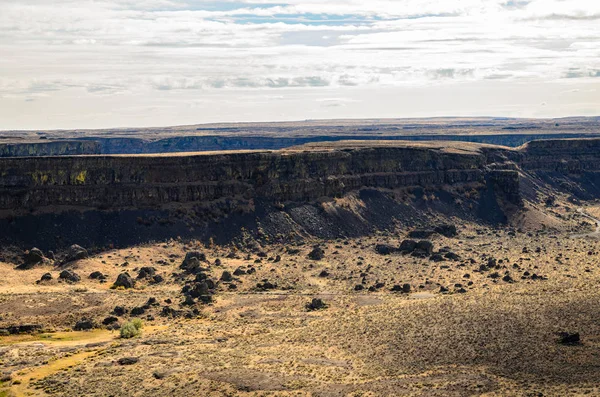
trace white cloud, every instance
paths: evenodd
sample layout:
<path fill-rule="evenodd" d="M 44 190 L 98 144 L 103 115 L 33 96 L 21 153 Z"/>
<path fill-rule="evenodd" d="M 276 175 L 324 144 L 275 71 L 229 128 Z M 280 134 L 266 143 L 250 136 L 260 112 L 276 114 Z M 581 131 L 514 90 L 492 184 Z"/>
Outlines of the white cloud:
<path fill-rule="evenodd" d="M 21 102 L 24 112 L 39 101 L 25 102 L 35 97 L 66 98 L 77 90 L 79 121 L 87 109 L 92 115 L 95 100 L 117 103 L 125 97 L 133 103 L 146 102 L 149 97 L 175 105 L 175 95 L 191 95 L 196 98 L 224 94 L 229 104 L 235 103 L 240 92 L 263 95 L 267 92 L 287 91 L 308 92 L 359 90 L 366 89 L 372 92 L 388 87 L 428 89 L 442 84 L 475 83 L 484 88 L 496 82 L 519 84 L 551 84 L 576 81 L 583 86 L 600 78 L 600 2 L 581 0 L 358 0 L 299 1 L 242 0 L 230 1 L 177 0 L 55 0 L 2 0 L 0 6 L 0 98 Z M 0 128 L 15 124 L 13 111 L 0 118 Z M 32 123 L 50 119 L 41 107 L 38 113 L 29 114 Z M 347 115 L 357 117 L 368 114 L 370 103 Z M 112 125 L 110 113 L 104 113 L 107 125 Z M 580 109 L 590 108 L 587 96 Z M 141 118 L 146 107 L 136 106 Z M 305 109 L 315 102 L 307 98 Z M 349 110 L 351 105 L 335 107 Z M 513 112 L 508 104 L 502 109 Z M 575 102 L 569 109 L 577 109 Z"/>

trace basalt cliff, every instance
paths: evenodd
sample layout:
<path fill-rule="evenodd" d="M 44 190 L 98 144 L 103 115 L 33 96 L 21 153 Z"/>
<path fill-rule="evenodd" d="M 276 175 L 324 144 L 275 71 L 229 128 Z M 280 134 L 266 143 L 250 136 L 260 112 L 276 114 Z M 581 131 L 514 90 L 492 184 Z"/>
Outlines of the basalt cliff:
<path fill-rule="evenodd" d="M 517 148 L 454 142 L 353 141 L 309 144 L 276 151 L 212 152 L 163 155 L 109 155 L 14 157 L 0 158 L 0 242 L 25 248 L 60 249 L 74 243 L 95 247 L 118 246 L 177 237 L 189 237 L 227 241 L 249 233 L 264 239 L 292 239 L 310 235 L 326 238 L 363 235 L 381 229 L 392 229 L 398 225 L 421 224 L 434 216 L 470 218 L 492 223 L 507 223 L 530 202 L 534 203 L 557 190 L 577 201 L 600 197 L 600 139 L 534 141 Z"/>

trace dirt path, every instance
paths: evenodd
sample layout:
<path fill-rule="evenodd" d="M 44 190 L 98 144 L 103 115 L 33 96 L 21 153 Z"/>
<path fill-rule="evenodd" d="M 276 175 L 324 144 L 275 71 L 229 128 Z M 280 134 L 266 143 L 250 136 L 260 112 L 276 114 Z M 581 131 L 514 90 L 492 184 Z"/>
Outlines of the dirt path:
<path fill-rule="evenodd" d="M 49 360 L 47 364 L 41 366 L 20 370 L 7 390 L 0 387 L 0 396 L 20 397 L 25 396 L 43 396 L 47 395 L 41 390 L 35 389 L 33 382 L 42 379 L 55 373 L 78 365 L 99 353 L 112 342 L 118 339 L 118 333 L 105 330 L 95 330 L 93 331 L 79 331 L 44 334 L 34 336 L 6 337 L 1 340 L 0 345 L 19 345 L 37 343 L 45 344 L 49 347 L 73 347 L 78 348 L 76 352 L 67 356 Z M 148 335 L 166 328 L 166 326 L 149 326 L 143 328 L 143 335 Z"/>
<path fill-rule="evenodd" d="M 593 238 L 600 239 L 600 220 L 597 219 L 586 213 L 582 208 L 577 208 L 577 212 L 583 216 L 595 222 L 596 226 L 596 230 L 593 232 L 589 233 L 577 234 L 573 234 L 569 236 L 572 238 Z"/>

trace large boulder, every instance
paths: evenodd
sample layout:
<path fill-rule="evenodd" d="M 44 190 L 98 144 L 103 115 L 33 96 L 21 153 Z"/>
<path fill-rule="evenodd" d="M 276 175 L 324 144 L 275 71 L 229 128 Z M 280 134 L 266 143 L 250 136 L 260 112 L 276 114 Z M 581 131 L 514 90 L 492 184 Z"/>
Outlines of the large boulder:
<path fill-rule="evenodd" d="M 581 343 L 580 337 L 580 333 L 561 332 L 557 334 L 559 335 L 558 343 L 565 345 L 576 345 Z"/>
<path fill-rule="evenodd" d="M 322 299 L 317 298 L 313 298 L 311 302 L 306 304 L 306 308 L 308 311 L 312 311 L 324 309 L 328 306 L 322 301 Z"/>
<path fill-rule="evenodd" d="M 386 244 L 378 244 L 375 246 L 375 250 L 378 254 L 383 255 L 389 255 L 397 251 L 396 247 Z"/>
<path fill-rule="evenodd" d="M 320 247 L 316 246 L 318 247 L 314 247 L 312 251 L 308 254 L 308 258 L 316 261 L 321 260 L 324 258 L 325 254 L 324 250 Z"/>
<path fill-rule="evenodd" d="M 186 253 L 184 260 L 181 265 L 180 268 L 187 270 L 189 267 L 199 263 L 200 262 L 205 262 L 206 260 L 206 255 L 203 253 L 196 251 L 193 251 Z M 195 259 L 196 261 L 192 260 Z"/>
<path fill-rule="evenodd" d="M 73 329 L 76 331 L 90 330 L 94 328 L 95 325 L 93 321 L 89 319 L 82 319 L 76 323 Z"/>
<path fill-rule="evenodd" d="M 138 274 L 137 279 L 142 279 L 154 276 L 156 273 L 156 269 L 153 267 L 143 267 L 139 270 Z"/>
<path fill-rule="evenodd" d="M 412 253 L 413 256 L 420 257 L 426 257 L 431 256 L 433 252 L 434 246 L 432 242 L 428 240 L 422 240 L 418 242 L 417 243 L 415 249 Z"/>
<path fill-rule="evenodd" d="M 51 281 L 53 278 L 51 273 L 46 273 L 41 276 L 40 281 Z"/>
<path fill-rule="evenodd" d="M 439 234 L 449 238 L 457 236 L 458 234 L 456 226 L 452 224 L 442 224 L 435 227 L 434 231 Z"/>
<path fill-rule="evenodd" d="M 408 237 L 412 238 L 421 239 L 426 239 L 431 237 L 432 235 L 436 233 L 434 230 L 428 229 L 416 229 L 414 230 L 409 232 Z"/>
<path fill-rule="evenodd" d="M 232 274 L 228 271 L 223 271 L 222 276 L 221 274 L 220 280 L 224 282 L 229 282 L 233 281 L 233 279 Z"/>
<path fill-rule="evenodd" d="M 131 276 L 126 272 L 125 273 L 121 273 L 117 278 L 117 279 L 113 285 L 113 288 L 116 288 L 121 287 L 127 289 L 134 288 L 135 286 L 135 282 Z"/>
<path fill-rule="evenodd" d="M 70 283 L 75 283 L 80 281 L 81 279 L 79 275 L 78 275 L 74 272 L 70 270 L 63 270 L 59 275 L 59 279 L 66 281 Z"/>
<path fill-rule="evenodd" d="M 17 268 L 25 270 L 33 268 L 34 266 L 43 262 L 45 257 L 42 251 L 37 248 L 33 248 L 25 253 L 23 257 L 24 263 Z"/>
<path fill-rule="evenodd" d="M 400 243 L 399 251 L 403 253 L 412 253 L 415 249 L 417 245 L 417 241 L 408 239 L 403 241 L 402 241 L 401 245 Z"/>
<path fill-rule="evenodd" d="M 65 263 L 87 258 L 89 257 L 88 251 L 84 248 L 78 245 L 74 244 L 75 245 L 70 246 L 67 252 L 64 262 Z"/>

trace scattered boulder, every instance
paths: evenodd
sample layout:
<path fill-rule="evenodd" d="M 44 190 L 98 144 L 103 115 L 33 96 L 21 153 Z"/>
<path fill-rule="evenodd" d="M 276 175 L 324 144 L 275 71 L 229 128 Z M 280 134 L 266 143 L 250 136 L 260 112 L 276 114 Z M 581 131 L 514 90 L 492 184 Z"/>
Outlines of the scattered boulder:
<path fill-rule="evenodd" d="M 42 326 L 37 324 L 19 324 L 21 325 L 16 325 L 7 327 L 6 330 L 9 334 L 29 334 L 39 332 L 42 330 Z"/>
<path fill-rule="evenodd" d="M 93 271 L 89 276 L 90 279 L 99 280 L 105 280 L 106 278 L 106 276 L 102 273 L 99 271 Z"/>
<path fill-rule="evenodd" d="M 439 234 L 449 238 L 454 237 L 458 235 L 458 232 L 456 226 L 452 224 L 442 224 L 435 227 L 434 231 Z"/>
<path fill-rule="evenodd" d="M 262 290 L 270 290 L 275 289 L 277 288 L 277 284 L 272 283 L 266 280 L 263 280 L 263 282 L 257 284 L 257 289 Z"/>
<path fill-rule="evenodd" d="M 421 239 L 425 239 L 430 238 L 434 233 L 435 235 L 435 231 L 430 229 L 416 229 L 408 233 L 408 237 L 412 238 Z"/>
<path fill-rule="evenodd" d="M 422 240 L 417 243 L 412 255 L 416 257 L 427 257 L 431 256 L 433 252 L 434 246 L 432 242 L 428 240 Z"/>
<path fill-rule="evenodd" d="M 561 332 L 557 334 L 559 335 L 558 343 L 560 344 L 567 345 L 576 345 L 581 343 L 580 338 L 580 334 L 578 333 Z"/>
<path fill-rule="evenodd" d="M 53 279 L 53 277 L 51 273 L 46 273 L 41 276 L 40 281 L 49 281 Z"/>
<path fill-rule="evenodd" d="M 36 265 L 42 263 L 44 260 L 44 255 L 42 251 L 37 248 L 33 248 L 26 252 L 23 257 L 24 263 L 17 267 L 18 269 L 23 270 L 27 270 L 32 268 Z"/>
<path fill-rule="evenodd" d="M 390 245 L 384 244 L 378 244 L 375 246 L 375 250 L 378 254 L 383 255 L 389 255 L 397 251 L 398 250 L 394 247 Z"/>
<path fill-rule="evenodd" d="M 122 306 L 115 306 L 115 307 L 111 313 L 117 316 L 122 316 L 126 314 L 127 313 L 127 309 Z"/>
<path fill-rule="evenodd" d="M 157 274 L 152 277 L 152 281 L 150 281 L 154 284 L 157 284 L 162 282 L 164 281 L 164 277 L 161 275 Z"/>
<path fill-rule="evenodd" d="M 133 309 L 132 307 L 131 314 L 133 316 L 139 316 L 145 313 L 146 309 L 143 307 L 134 307 Z"/>
<path fill-rule="evenodd" d="M 229 282 L 233 281 L 233 279 L 232 274 L 228 271 L 224 271 L 219 279 L 224 282 Z"/>
<path fill-rule="evenodd" d="M 330 273 L 326 270 L 322 270 L 319 274 L 318 276 L 322 278 L 324 278 L 329 277 Z"/>
<path fill-rule="evenodd" d="M 59 279 L 66 281 L 70 283 L 75 283 L 80 281 L 81 279 L 79 275 L 78 275 L 74 272 L 70 270 L 63 270 L 59 275 Z"/>
<path fill-rule="evenodd" d="M 439 253 L 435 253 L 431 255 L 430 260 L 436 262 L 440 262 L 445 261 L 445 259 L 443 255 Z"/>
<path fill-rule="evenodd" d="M 118 360 L 117 359 L 118 364 L 123 366 L 128 365 L 132 365 L 137 363 L 138 361 L 139 363 L 139 358 L 135 357 L 125 357 Z"/>
<path fill-rule="evenodd" d="M 233 272 L 233 275 L 238 276 L 245 275 L 247 272 L 243 269 L 239 267 Z"/>
<path fill-rule="evenodd" d="M 187 270 L 194 267 L 195 265 L 199 265 L 199 262 L 206 262 L 206 255 L 203 253 L 197 251 L 194 251 L 186 253 L 184 260 L 181 265 L 180 268 L 186 270 Z"/>
<path fill-rule="evenodd" d="M 86 319 L 82 319 L 76 323 L 73 329 L 76 331 L 90 330 L 94 328 L 94 323 L 92 320 Z"/>
<path fill-rule="evenodd" d="M 89 256 L 88 251 L 84 248 L 76 244 L 69 247 L 64 263 L 66 263 L 82 259 L 88 258 Z"/>
<path fill-rule="evenodd" d="M 306 304 L 306 308 L 308 311 L 312 311 L 324 309 L 328 306 L 322 301 L 322 299 L 317 298 L 313 298 L 311 302 Z"/>
<path fill-rule="evenodd" d="M 143 279 L 154 276 L 156 273 L 156 269 L 153 267 L 143 267 L 139 270 L 138 274 L 137 279 Z"/>
<path fill-rule="evenodd" d="M 514 281 L 510 275 L 508 274 L 507 274 L 501 279 L 505 282 L 509 283 L 513 283 Z"/>
<path fill-rule="evenodd" d="M 203 280 L 202 282 L 198 282 L 190 286 L 191 285 L 184 286 L 182 292 L 189 295 L 193 298 L 198 298 L 204 296 L 210 296 L 211 292 L 207 282 Z"/>
<path fill-rule="evenodd" d="M 324 258 L 325 254 L 324 250 L 320 247 L 316 246 L 318 247 L 314 247 L 312 251 L 308 254 L 308 258 L 316 261 L 321 260 Z"/>
<path fill-rule="evenodd" d="M 448 252 L 443 256 L 447 259 L 454 261 L 458 261 L 462 258 L 459 255 L 451 251 Z"/>
<path fill-rule="evenodd" d="M 402 242 L 399 248 L 399 250 L 403 253 L 412 253 L 415 249 L 417 245 L 417 241 L 408 239 L 403 241 Z"/>
<path fill-rule="evenodd" d="M 134 288 L 135 284 L 135 282 L 131 276 L 126 272 L 125 273 L 121 273 L 117 278 L 117 279 L 113 285 L 113 288 L 116 288 L 121 287 L 127 289 Z"/>
<path fill-rule="evenodd" d="M 102 322 L 103 325 L 107 326 L 115 323 L 118 322 L 118 318 L 113 316 L 107 316 Z"/>

